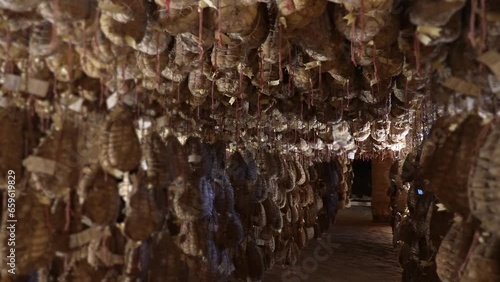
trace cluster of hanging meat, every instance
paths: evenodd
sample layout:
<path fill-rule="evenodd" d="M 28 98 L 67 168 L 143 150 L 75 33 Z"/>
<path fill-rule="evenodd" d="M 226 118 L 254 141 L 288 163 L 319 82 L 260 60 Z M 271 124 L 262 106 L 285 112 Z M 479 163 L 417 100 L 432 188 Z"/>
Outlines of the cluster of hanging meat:
<path fill-rule="evenodd" d="M 405 146 L 410 126 L 417 117 L 423 98 L 429 96 L 423 86 L 437 82 L 435 100 L 448 100 L 456 92 L 472 95 L 469 89 L 455 89 L 447 79 L 451 68 L 454 78 L 471 79 L 477 71 L 476 50 L 495 51 L 496 21 L 488 14 L 475 18 L 476 13 L 471 13 L 471 28 L 478 26 L 477 31 L 465 34 L 460 15 L 466 10 L 465 1 L 439 1 L 437 13 L 431 14 L 426 0 L 411 5 L 405 1 L 382 0 L 344 1 L 311 0 L 241 1 L 218 0 L 186 1 L 87 0 L 76 3 L 68 0 L 24 1 L 2 0 L 0 4 L 2 21 L 0 44 L 4 87 L 1 105 L 9 104 L 30 109 L 33 115 L 50 120 L 64 109 L 69 109 L 83 114 L 108 109 L 119 103 L 130 104 L 142 115 L 156 118 L 167 114 L 174 130 L 192 132 L 198 127 L 211 132 L 216 126 L 233 141 L 271 139 L 276 136 L 296 151 L 314 152 L 327 148 L 333 152 L 401 151 Z M 455 57 L 463 54 L 462 50 L 468 52 L 467 68 Z M 483 21 L 488 21 L 488 37 L 478 39 L 479 30 L 483 36 Z M 489 12 L 496 9 L 494 1 L 485 1 Z M 476 49 L 469 46 L 467 38 L 473 41 Z M 490 93 L 484 84 L 482 92 Z"/>
<path fill-rule="evenodd" d="M 397 210 L 394 217 L 395 243 L 400 249 L 401 262 L 406 271 L 408 281 L 421 277 L 431 277 L 429 281 L 497 281 L 500 276 L 498 265 L 500 257 L 498 252 L 500 221 L 496 208 L 499 202 L 498 179 L 498 170 L 495 159 L 498 149 L 498 121 L 472 114 L 463 114 L 440 119 L 435 123 L 428 137 L 424 142 L 421 154 L 409 158 L 401 170 L 402 178 L 399 182 L 399 192 L 395 201 Z M 408 198 L 407 206 L 399 204 Z"/>
<path fill-rule="evenodd" d="M 328 177 L 338 179 L 338 171 L 336 167 L 326 167 L 335 164 L 325 163 L 311 164 L 309 160 L 293 155 L 281 155 L 257 149 L 254 156 L 249 150 L 234 153 L 230 156 L 228 164 L 228 173 L 235 188 L 236 211 L 240 214 L 244 230 L 245 238 L 235 259 L 235 277 L 242 280 L 252 279 L 253 281 L 260 280 L 265 270 L 271 269 L 275 264 L 282 265 L 294 265 L 297 261 L 301 249 L 311 240 L 318 237 L 329 228 L 338 206 L 338 200 L 339 194 L 337 188 L 338 182 L 333 183 L 329 181 Z"/>
<path fill-rule="evenodd" d="M 150 281 L 226 281 L 230 279 L 261 279 L 264 271 L 276 264 L 294 264 L 306 243 L 328 230 L 337 210 L 345 205 L 349 188 L 343 178 L 341 162 L 317 163 L 302 155 L 280 152 L 266 148 L 251 148 L 233 152 L 226 161 L 228 149 L 223 141 L 208 142 L 193 136 L 180 139 L 167 133 L 163 126 L 141 126 L 134 123 L 133 113 L 127 106 L 116 106 L 109 115 L 94 114 L 85 119 L 70 111 L 48 130 L 30 129 L 26 118 L 12 119 L 14 112 L 23 118 L 27 113 L 14 108 L 0 111 L 5 118 L 1 120 L 1 127 L 19 133 L 10 135 L 4 142 L 10 150 L 0 150 L 0 159 L 3 166 L 15 169 L 17 177 L 16 217 L 18 224 L 16 247 L 17 274 L 20 280 L 30 276 L 45 280 L 50 276 L 66 281 L 133 281 L 141 277 Z M 7 232 L 5 226 L 8 213 L 2 208 L 2 257 L 6 257 Z M 1 183 L 1 188 L 6 189 L 6 183 Z"/>

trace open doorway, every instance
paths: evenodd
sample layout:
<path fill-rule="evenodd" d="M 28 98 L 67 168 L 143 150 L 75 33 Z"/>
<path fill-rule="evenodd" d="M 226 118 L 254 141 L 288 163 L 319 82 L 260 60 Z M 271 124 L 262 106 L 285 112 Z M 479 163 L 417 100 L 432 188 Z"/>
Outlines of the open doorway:
<path fill-rule="evenodd" d="M 372 164 L 370 160 L 354 160 L 352 164 L 353 174 L 354 174 L 351 195 L 351 201 L 356 202 L 363 202 L 368 204 L 368 206 L 371 201 L 372 191 Z"/>

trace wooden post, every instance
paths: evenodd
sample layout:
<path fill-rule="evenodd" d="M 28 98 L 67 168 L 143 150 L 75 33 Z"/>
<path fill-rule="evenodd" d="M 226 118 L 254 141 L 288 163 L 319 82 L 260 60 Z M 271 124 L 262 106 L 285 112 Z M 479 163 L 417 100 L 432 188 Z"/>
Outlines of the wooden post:
<path fill-rule="evenodd" d="M 372 209 L 373 221 L 380 222 L 391 222 L 390 199 L 388 193 L 390 186 L 390 170 L 393 163 L 393 160 L 391 156 L 385 156 L 384 159 L 378 158 L 372 160 Z"/>

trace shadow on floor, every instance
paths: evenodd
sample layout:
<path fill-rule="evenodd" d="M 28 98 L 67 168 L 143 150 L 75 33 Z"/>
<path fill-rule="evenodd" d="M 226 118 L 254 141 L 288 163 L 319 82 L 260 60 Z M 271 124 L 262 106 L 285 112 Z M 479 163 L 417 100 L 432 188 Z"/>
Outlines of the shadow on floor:
<path fill-rule="evenodd" d="M 330 282 L 401 282 L 401 270 L 397 262 L 396 252 L 392 245 L 392 235 L 390 226 L 386 224 L 372 223 L 371 207 L 356 206 L 339 212 L 335 224 L 328 233 L 323 236 L 321 240 L 311 242 L 302 252 L 301 256 L 296 265 L 292 267 L 284 267 L 276 266 L 264 277 L 263 282 L 299 282 L 303 281 Z"/>

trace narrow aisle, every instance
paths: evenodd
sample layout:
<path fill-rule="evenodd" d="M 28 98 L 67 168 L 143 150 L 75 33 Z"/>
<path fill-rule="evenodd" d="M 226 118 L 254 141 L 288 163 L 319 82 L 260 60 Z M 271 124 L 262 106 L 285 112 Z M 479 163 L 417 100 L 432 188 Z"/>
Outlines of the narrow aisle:
<path fill-rule="evenodd" d="M 392 245 L 392 235 L 390 226 L 385 224 L 371 223 L 371 207 L 353 207 L 340 211 L 337 217 L 337 221 L 329 233 L 324 235 L 322 240 L 312 242 L 304 249 L 300 258 L 294 267 L 285 267 L 275 266 L 264 278 L 263 282 L 298 282 L 302 281 L 333 282 L 401 282 L 401 270 L 397 262 L 396 252 Z"/>

